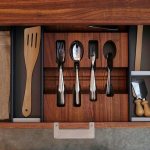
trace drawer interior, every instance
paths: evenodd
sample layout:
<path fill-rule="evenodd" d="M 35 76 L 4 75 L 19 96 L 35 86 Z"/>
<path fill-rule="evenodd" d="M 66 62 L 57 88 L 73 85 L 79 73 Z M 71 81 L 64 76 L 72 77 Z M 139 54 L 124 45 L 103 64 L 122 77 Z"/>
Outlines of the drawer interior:
<path fill-rule="evenodd" d="M 13 39 L 12 42 L 13 47 L 12 50 L 12 58 L 13 74 L 12 78 L 13 82 L 12 91 L 13 95 L 12 100 L 12 121 L 13 119 L 14 118 L 21 118 L 25 117 L 22 114 L 22 108 L 25 90 L 26 76 L 26 69 L 24 55 L 24 31 L 25 27 L 13 27 L 12 32 Z M 42 41 L 41 43 L 40 52 L 37 59 L 32 76 L 32 102 L 31 104 L 32 108 L 31 115 L 28 117 L 33 118 L 42 118 L 42 109 L 42 85 L 43 81 L 42 78 L 42 67 L 41 69 L 42 63 L 42 59 L 43 61 L 42 54 Z"/>
<path fill-rule="evenodd" d="M 40 52 L 33 72 L 32 81 L 32 114 L 27 118 L 40 118 L 41 121 L 46 122 L 91 122 L 89 121 L 98 122 L 125 122 L 132 121 L 132 117 L 136 117 L 135 112 L 135 106 L 130 83 L 133 79 L 145 79 L 148 90 L 149 90 L 149 76 L 132 76 L 131 73 L 134 69 L 136 38 L 136 26 L 96 26 L 92 27 L 81 25 L 61 25 L 55 26 L 51 25 L 42 27 Z M 25 87 L 26 75 L 26 70 L 24 58 L 24 29 L 29 26 L 17 26 L 15 27 L 0 27 L 1 31 L 10 31 L 11 35 L 11 54 L 10 58 L 11 62 L 10 67 L 11 71 L 10 76 L 10 81 L 11 85 L 10 92 L 10 115 L 9 120 L 1 120 L 4 121 L 13 121 L 13 118 L 25 118 L 22 114 L 22 106 Z M 81 88 L 81 107 L 73 107 L 73 87 L 75 83 L 75 72 L 74 63 L 70 55 L 70 48 L 73 41 L 77 40 L 81 42 L 83 46 L 84 52 L 83 56 L 80 62 L 79 73 L 79 77 Z M 65 50 L 66 56 L 63 71 L 65 87 L 65 107 L 57 107 L 57 92 L 59 77 L 59 72 L 58 65 L 56 61 L 56 41 L 63 40 L 65 41 Z M 103 53 L 105 43 L 110 40 L 113 41 L 116 46 L 116 55 L 113 61 L 113 67 L 111 75 L 111 79 L 114 92 L 114 97 L 106 97 L 107 68 L 106 70 L 107 62 Z M 91 72 L 91 61 L 89 57 L 89 40 L 96 40 L 98 43 L 98 56 L 96 60 L 96 65 L 95 74 L 97 89 L 97 101 L 90 101 L 89 92 L 89 88 Z M 149 71 L 149 64 L 148 60 L 149 52 L 149 38 L 150 34 L 149 30 L 149 26 L 144 26 L 142 54 L 141 71 Z M 149 99 L 149 95 L 148 93 L 147 99 Z"/>
<path fill-rule="evenodd" d="M 150 91 L 149 93 L 150 85 L 150 71 L 149 73 L 150 67 L 149 57 L 150 53 L 149 48 L 150 44 L 148 43 L 150 43 L 149 38 L 150 40 L 150 26 L 144 26 L 143 29 L 142 49 L 141 58 L 141 66 L 140 71 L 137 71 L 135 68 L 136 50 L 136 44 L 137 38 L 136 40 L 137 32 L 137 28 L 138 27 L 134 26 L 130 28 L 129 33 L 129 58 L 130 62 L 129 64 L 130 78 L 130 82 L 137 80 L 144 80 L 148 93 L 146 97 L 146 101 L 147 100 L 149 104 L 150 102 Z M 135 99 L 133 96 L 132 91 L 132 87 L 130 83 L 129 88 L 129 99 L 130 105 L 129 103 L 130 109 L 130 120 L 133 121 L 150 121 L 150 117 L 146 117 L 142 116 L 138 117 L 135 113 L 136 109 L 134 101 Z"/>

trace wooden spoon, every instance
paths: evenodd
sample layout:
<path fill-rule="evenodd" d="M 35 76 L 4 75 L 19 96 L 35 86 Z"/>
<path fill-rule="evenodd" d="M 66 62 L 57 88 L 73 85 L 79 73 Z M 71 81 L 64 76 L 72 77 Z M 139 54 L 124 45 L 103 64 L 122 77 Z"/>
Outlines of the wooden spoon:
<path fill-rule="evenodd" d="M 25 117 L 28 117 L 31 113 L 31 95 L 32 75 L 34 68 L 35 65 L 38 57 L 40 46 L 41 32 L 41 28 L 39 25 L 38 27 L 26 28 L 24 32 L 24 54 L 26 69 L 27 75 L 26 80 L 25 93 L 23 102 L 22 113 Z"/>

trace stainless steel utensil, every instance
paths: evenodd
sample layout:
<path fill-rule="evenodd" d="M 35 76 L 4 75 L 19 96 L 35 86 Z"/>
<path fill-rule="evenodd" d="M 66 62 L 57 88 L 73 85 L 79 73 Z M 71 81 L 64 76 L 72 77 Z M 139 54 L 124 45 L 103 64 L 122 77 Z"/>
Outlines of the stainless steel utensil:
<path fill-rule="evenodd" d="M 97 98 L 96 86 L 95 75 L 95 65 L 96 59 L 98 56 L 97 57 L 98 53 L 98 42 L 93 40 L 92 40 L 90 41 L 89 42 L 89 57 L 91 60 L 91 71 L 90 86 L 90 99 L 91 101 L 95 101 Z"/>
<path fill-rule="evenodd" d="M 116 54 L 116 46 L 114 42 L 112 41 L 107 41 L 104 45 L 104 49 L 103 51 L 104 55 L 107 60 L 107 70 L 108 74 L 106 86 L 106 95 L 109 97 L 113 96 L 114 94 L 113 88 L 111 82 L 111 73 L 113 66 L 113 60 Z"/>
<path fill-rule="evenodd" d="M 92 61 L 91 68 L 91 72 L 90 85 L 90 100 L 96 100 L 96 85 L 95 76 L 94 69 L 95 59 L 95 55 L 94 53 L 92 57 L 91 55 L 91 63 Z"/>
<path fill-rule="evenodd" d="M 81 104 L 81 93 L 80 89 L 79 76 L 79 71 L 78 73 L 79 67 L 79 63 L 83 56 L 83 47 L 82 43 L 78 41 L 74 41 L 71 45 L 70 52 L 71 57 L 74 62 L 74 64 L 76 75 L 76 79 L 73 92 L 73 102 L 74 106 L 80 106 Z"/>
<path fill-rule="evenodd" d="M 64 86 L 63 71 L 63 65 L 65 61 L 65 41 L 56 41 L 56 62 L 58 63 L 59 71 L 59 82 L 57 90 L 57 106 L 65 106 L 65 98 L 64 91 L 65 87 Z"/>
<path fill-rule="evenodd" d="M 109 96 L 113 96 L 114 94 L 114 93 L 111 81 L 111 77 L 112 65 L 112 57 L 111 59 L 112 56 L 110 52 L 107 57 L 107 67 L 108 75 L 107 80 L 106 91 L 106 95 Z"/>
<path fill-rule="evenodd" d="M 132 81 L 132 85 L 137 98 L 141 99 L 145 99 L 148 93 L 144 80 L 140 79 L 142 80 L 138 80 Z"/>

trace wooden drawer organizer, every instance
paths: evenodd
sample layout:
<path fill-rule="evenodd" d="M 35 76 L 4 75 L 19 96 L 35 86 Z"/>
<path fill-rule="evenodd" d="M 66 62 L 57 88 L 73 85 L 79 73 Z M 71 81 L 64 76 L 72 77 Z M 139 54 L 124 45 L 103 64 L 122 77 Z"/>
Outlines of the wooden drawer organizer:
<path fill-rule="evenodd" d="M 44 121 L 49 122 L 56 122 L 54 121 L 63 122 L 95 122 L 124 121 L 128 121 L 128 104 L 127 85 L 128 55 L 128 33 L 53 33 L 47 32 L 49 33 L 44 33 Z M 57 107 L 56 100 L 56 90 L 58 83 L 58 72 L 56 60 L 55 44 L 57 40 L 65 40 L 66 44 L 66 60 L 64 64 L 64 80 L 66 88 L 66 106 L 61 108 Z M 80 64 L 79 76 L 80 80 L 82 97 L 81 95 L 81 107 L 73 107 L 73 101 L 72 90 L 75 80 L 74 64 L 70 56 L 70 44 L 75 40 L 79 40 L 83 44 L 84 48 L 84 54 Z M 103 54 L 103 49 L 104 43 L 109 40 L 113 40 L 116 45 L 117 49 L 117 53 L 114 62 L 114 69 L 112 75 L 112 81 L 114 89 L 115 95 L 112 99 L 105 96 L 105 91 L 106 77 L 107 73 L 105 68 L 107 63 Z M 91 62 L 88 56 L 88 44 L 89 40 L 97 40 L 99 45 L 98 50 L 98 58 L 96 61 L 96 80 L 98 92 L 97 101 L 92 103 L 89 99 L 89 93 L 90 71 Z"/>
<path fill-rule="evenodd" d="M 150 127 L 150 123 L 134 122 L 130 122 L 132 110 L 130 106 L 134 104 L 131 103 L 130 79 L 131 81 L 130 73 L 131 72 L 129 54 L 131 50 L 130 46 L 133 40 L 130 36 L 130 26 L 118 26 L 118 32 L 110 32 L 98 29 L 85 28 L 84 25 L 77 27 L 74 25 L 72 28 L 67 26 L 58 27 L 48 26 L 43 26 L 42 31 L 40 53 L 33 73 L 32 90 L 32 112 L 29 118 L 40 118 L 41 123 L 27 122 L 22 123 L 18 122 L 12 122 L 14 118 L 24 118 L 21 112 L 24 90 L 24 86 L 26 77 L 24 60 L 23 55 L 23 32 L 26 27 L 16 27 L 8 28 L 11 33 L 11 72 L 12 70 L 11 76 L 12 78 L 11 83 L 11 94 L 10 98 L 11 104 L 10 120 L 5 120 L 0 123 L 0 127 L 7 128 L 52 128 L 54 122 L 60 122 L 60 128 L 87 128 L 89 122 L 95 122 L 95 127 L 99 128 L 116 127 Z M 57 107 L 56 100 L 56 90 L 58 83 L 58 67 L 56 61 L 56 40 L 65 40 L 66 46 L 66 57 L 64 65 L 64 80 L 66 88 L 66 103 L 65 107 Z M 80 62 L 79 76 L 81 87 L 81 107 L 73 107 L 73 100 L 72 90 L 75 80 L 74 64 L 70 56 L 69 48 L 71 44 L 74 40 L 78 40 L 83 44 L 84 50 L 84 54 L 82 59 Z M 105 86 L 107 77 L 106 62 L 103 52 L 103 47 L 106 41 L 111 40 L 115 43 L 117 50 L 116 56 L 113 63 L 112 80 L 115 95 L 112 97 L 107 97 L 105 94 Z M 96 59 L 96 72 L 95 72 L 97 88 L 98 90 L 97 101 L 93 102 L 89 100 L 89 90 L 90 72 L 91 62 L 88 56 L 88 44 L 89 40 L 98 40 L 98 59 Z"/>
<path fill-rule="evenodd" d="M 149 48 L 150 30 L 150 26 L 144 26 L 143 29 L 142 45 L 141 60 L 141 66 L 139 71 L 138 72 L 135 68 L 136 44 L 137 27 L 135 26 L 134 26 L 130 28 L 129 33 L 129 49 L 132 49 L 132 51 L 129 51 L 129 57 L 130 63 L 129 67 L 130 77 L 130 82 L 134 80 L 144 79 L 148 92 L 146 99 L 150 104 L 150 90 L 149 92 L 150 86 L 150 63 L 149 59 L 150 53 Z M 135 105 L 131 87 L 131 85 L 130 85 L 129 89 L 129 93 L 130 111 L 130 120 L 133 121 L 150 121 L 150 117 L 143 117 L 145 116 L 137 117 L 135 114 Z"/>
<path fill-rule="evenodd" d="M 23 100 L 24 96 L 26 79 L 26 71 L 24 55 L 24 31 L 25 27 L 13 27 L 11 31 L 12 35 L 12 68 L 13 72 L 12 79 L 12 93 L 11 102 L 12 102 L 11 119 L 13 122 L 14 118 L 23 118 L 22 111 Z M 42 40 L 41 43 L 40 52 L 33 72 L 32 81 L 32 107 L 31 116 L 30 114 L 29 118 L 37 118 L 42 120 L 42 94 L 43 96 L 42 88 L 43 80 L 42 73 L 43 75 L 42 66 L 42 59 L 43 61 L 42 55 L 43 51 Z"/>

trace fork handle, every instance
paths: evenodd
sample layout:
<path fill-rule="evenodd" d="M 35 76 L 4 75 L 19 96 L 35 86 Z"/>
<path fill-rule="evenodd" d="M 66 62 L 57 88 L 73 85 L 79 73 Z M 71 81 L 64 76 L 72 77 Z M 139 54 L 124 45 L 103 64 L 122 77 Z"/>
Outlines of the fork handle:
<path fill-rule="evenodd" d="M 31 113 L 31 85 L 32 75 L 27 74 L 26 84 L 25 88 L 24 101 L 23 99 L 22 113 L 25 117 L 28 117 Z"/>

